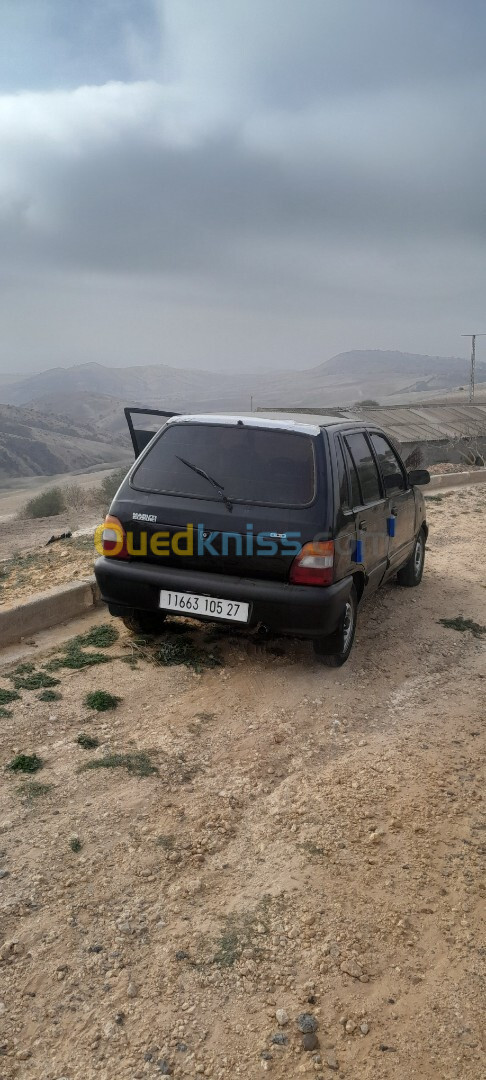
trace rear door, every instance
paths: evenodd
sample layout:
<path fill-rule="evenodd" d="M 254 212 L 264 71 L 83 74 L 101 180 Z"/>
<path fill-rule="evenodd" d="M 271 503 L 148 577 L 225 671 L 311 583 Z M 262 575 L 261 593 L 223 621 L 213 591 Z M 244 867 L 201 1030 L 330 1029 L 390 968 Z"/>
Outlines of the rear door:
<path fill-rule="evenodd" d="M 327 506 L 330 497 L 326 471 L 327 459 L 324 441 L 318 429 L 296 432 L 277 427 L 267 428 L 252 421 L 212 422 L 185 418 L 166 425 L 135 465 L 112 510 L 130 535 L 134 557 L 187 569 L 271 580 L 287 581 L 292 560 L 303 545 L 328 527 Z"/>
<path fill-rule="evenodd" d="M 343 434 L 345 450 L 351 477 L 355 468 L 358 485 L 353 494 L 354 506 L 356 513 L 357 540 L 361 542 L 362 561 L 369 579 L 369 590 L 377 588 L 384 576 L 388 565 L 388 551 L 389 541 L 387 527 L 387 503 L 374 455 L 365 433 L 363 430 Z"/>
<path fill-rule="evenodd" d="M 387 515 L 393 523 L 392 534 L 389 541 L 389 551 L 390 571 L 406 561 L 413 547 L 415 524 L 415 499 L 413 490 L 408 484 L 406 470 L 397 453 L 386 436 L 380 433 L 371 433 L 370 438 L 380 469 L 388 505 Z"/>
<path fill-rule="evenodd" d="M 166 419 L 178 414 L 174 412 L 133 407 L 126 407 L 124 411 L 132 442 L 135 454 L 135 459 L 139 456 L 157 432 L 163 425 Z"/>

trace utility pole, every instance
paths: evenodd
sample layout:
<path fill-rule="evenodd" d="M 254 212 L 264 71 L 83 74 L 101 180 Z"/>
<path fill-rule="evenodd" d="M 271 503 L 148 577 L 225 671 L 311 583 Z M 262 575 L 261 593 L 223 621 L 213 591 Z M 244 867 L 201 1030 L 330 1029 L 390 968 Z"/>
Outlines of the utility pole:
<path fill-rule="evenodd" d="M 474 400 L 475 388 L 475 372 L 476 350 L 476 336 L 486 336 L 484 333 L 477 334 L 476 332 L 472 334 L 463 334 L 460 336 L 471 338 L 471 369 L 470 378 L 469 399 L 469 403 L 472 404 Z"/>

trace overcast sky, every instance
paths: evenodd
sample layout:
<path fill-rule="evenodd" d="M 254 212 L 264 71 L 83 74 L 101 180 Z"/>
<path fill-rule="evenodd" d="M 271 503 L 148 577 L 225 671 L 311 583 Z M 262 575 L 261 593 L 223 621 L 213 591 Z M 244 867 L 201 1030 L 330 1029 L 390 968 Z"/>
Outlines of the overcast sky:
<path fill-rule="evenodd" d="M 310 366 L 350 348 L 387 348 L 436 354 L 467 355 L 461 331 L 486 330 L 486 148 L 484 114 L 486 98 L 486 5 L 480 0 L 198 0 L 0 0 L 0 371 L 15 372 L 89 361 L 111 364 L 166 363 L 184 367 L 247 368 Z"/>

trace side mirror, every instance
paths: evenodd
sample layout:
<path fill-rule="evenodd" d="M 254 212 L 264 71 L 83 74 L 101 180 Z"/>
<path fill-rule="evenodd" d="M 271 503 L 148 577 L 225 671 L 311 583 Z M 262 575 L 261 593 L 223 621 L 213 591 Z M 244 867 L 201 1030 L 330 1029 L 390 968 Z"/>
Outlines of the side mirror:
<path fill-rule="evenodd" d="M 423 469 L 416 469 L 408 472 L 407 476 L 408 482 L 412 487 L 417 485 L 422 486 L 428 484 L 430 481 L 430 475 L 428 471 Z"/>

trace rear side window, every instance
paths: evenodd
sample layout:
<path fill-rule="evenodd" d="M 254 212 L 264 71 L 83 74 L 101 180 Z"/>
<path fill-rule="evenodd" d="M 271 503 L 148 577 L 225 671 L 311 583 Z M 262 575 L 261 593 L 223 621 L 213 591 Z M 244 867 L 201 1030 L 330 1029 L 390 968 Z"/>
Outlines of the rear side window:
<path fill-rule="evenodd" d="M 138 490 L 206 499 L 219 499 L 217 487 L 223 490 L 226 497 L 235 502 L 292 507 L 306 506 L 314 500 L 316 485 L 316 474 L 313 439 L 305 434 L 240 425 L 219 425 L 181 423 L 167 426 L 140 462 L 131 479 L 132 486 Z"/>
<path fill-rule="evenodd" d="M 350 506 L 347 474 L 342 445 L 340 439 L 336 437 L 335 441 L 337 458 L 338 472 L 339 498 L 340 506 L 344 508 L 349 508 Z"/>
<path fill-rule="evenodd" d="M 369 445 L 363 433 L 357 433 L 346 436 L 346 441 L 356 466 L 359 478 L 364 504 L 375 502 L 381 498 L 380 482 L 376 464 Z"/>
<path fill-rule="evenodd" d="M 362 497 L 355 465 L 348 448 L 345 443 L 344 451 L 351 484 L 351 506 L 356 507 L 362 505 Z"/>
<path fill-rule="evenodd" d="M 383 436 L 376 434 L 372 434 L 371 439 L 375 452 L 377 456 L 383 479 L 386 493 L 390 494 L 405 490 L 406 486 L 404 472 L 401 464 L 397 456 L 390 443 Z"/>

